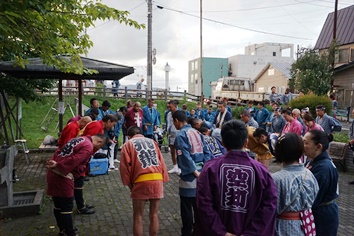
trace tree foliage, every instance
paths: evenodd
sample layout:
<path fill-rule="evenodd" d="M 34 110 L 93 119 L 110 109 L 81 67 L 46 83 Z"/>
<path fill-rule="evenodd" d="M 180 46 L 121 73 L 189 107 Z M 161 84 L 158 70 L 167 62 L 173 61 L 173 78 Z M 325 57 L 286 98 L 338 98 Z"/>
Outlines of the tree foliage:
<path fill-rule="evenodd" d="M 292 66 L 291 71 L 291 86 L 295 87 L 299 91 L 301 90 L 307 93 L 310 91 L 317 95 L 325 95 L 331 90 L 331 86 L 333 82 L 333 52 L 332 48 L 326 52 L 320 53 L 319 54 L 318 50 L 312 49 L 304 49 L 299 58 Z"/>
<path fill-rule="evenodd" d="M 2 0 L 0 3 L 0 60 L 4 61 L 9 60 L 14 60 L 16 65 L 24 67 L 26 63 L 26 58 L 36 57 L 40 57 L 45 64 L 54 66 L 63 72 L 81 74 L 91 72 L 84 68 L 80 59 L 80 55 L 86 54 L 93 44 L 89 37 L 85 32 L 86 29 L 95 25 L 95 21 L 111 19 L 116 20 L 123 24 L 140 29 L 146 27 L 129 18 L 129 12 L 115 9 L 102 4 L 100 0 L 22 0 L 18 1 L 8 0 Z M 19 80 L 16 86 L 24 88 L 40 88 L 44 89 L 48 88 L 53 84 L 49 81 L 33 80 Z M 12 89 L 13 79 L 0 75 L 1 82 L 0 89 L 5 89 L 7 93 L 17 95 L 24 95 L 24 93 L 19 94 L 15 92 L 22 89 Z M 61 58 L 60 55 L 69 55 L 72 59 L 69 61 Z M 3 83 L 6 79 L 7 83 Z"/>
<path fill-rule="evenodd" d="M 315 117 L 316 115 L 316 106 L 318 105 L 322 105 L 326 108 L 326 112 L 331 115 L 332 107 L 332 103 L 331 99 L 327 96 L 318 96 L 314 94 L 310 95 L 307 95 L 296 98 L 291 100 L 288 105 L 289 107 L 301 109 L 308 107 L 311 114 Z"/>

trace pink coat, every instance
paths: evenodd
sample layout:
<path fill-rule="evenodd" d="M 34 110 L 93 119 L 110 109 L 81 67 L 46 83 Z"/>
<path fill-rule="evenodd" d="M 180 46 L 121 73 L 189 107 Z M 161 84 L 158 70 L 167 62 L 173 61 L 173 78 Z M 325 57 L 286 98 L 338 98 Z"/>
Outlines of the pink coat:
<path fill-rule="evenodd" d="M 305 134 L 306 133 L 309 131 L 314 130 L 319 130 L 324 131 L 322 127 L 323 126 L 321 126 L 313 121 L 313 123 L 312 127 L 308 128 L 310 127 L 306 126 Z"/>
<path fill-rule="evenodd" d="M 284 134 L 289 132 L 293 132 L 299 135 L 300 136 L 302 135 L 302 131 L 303 127 L 301 123 L 296 119 L 294 119 L 290 122 L 287 122 L 283 129 L 281 134 Z"/>

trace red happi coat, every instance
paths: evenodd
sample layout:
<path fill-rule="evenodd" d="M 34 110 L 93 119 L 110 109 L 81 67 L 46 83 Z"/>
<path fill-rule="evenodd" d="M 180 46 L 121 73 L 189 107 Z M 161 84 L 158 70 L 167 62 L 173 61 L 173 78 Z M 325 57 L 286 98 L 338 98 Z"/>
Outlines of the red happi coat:
<path fill-rule="evenodd" d="M 142 108 L 137 111 L 138 112 L 134 111 L 134 108 L 130 108 L 126 114 L 125 117 L 125 125 L 126 129 L 130 129 L 128 128 L 132 126 L 137 126 L 141 128 L 142 128 L 143 114 Z"/>
<path fill-rule="evenodd" d="M 71 122 L 65 126 L 58 140 L 58 148 L 62 148 L 70 139 L 77 137 L 80 130 L 80 129 L 79 125 L 77 121 L 73 121 L 75 122 Z"/>
<path fill-rule="evenodd" d="M 73 178 L 78 178 L 80 174 L 84 172 L 93 152 L 94 146 L 93 148 L 92 140 L 90 136 L 86 136 L 72 139 L 65 145 L 61 149 L 57 149 L 52 158 L 50 159 L 57 162 L 57 166 L 55 168 L 56 171 L 60 172 L 60 174 L 56 173 L 51 170 L 48 170 L 47 175 L 47 193 L 49 196 L 62 197 L 74 197 L 74 184 L 73 180 L 65 177 L 70 173 L 75 177 Z"/>
<path fill-rule="evenodd" d="M 86 125 L 81 136 L 85 136 L 89 135 L 92 136 L 98 134 L 103 134 L 104 132 L 104 130 L 103 121 L 101 120 L 97 121 L 93 121 Z"/>
<path fill-rule="evenodd" d="M 162 155 L 158 146 L 156 142 L 151 139 L 146 138 L 142 135 L 138 134 L 124 144 L 121 151 L 120 170 L 122 181 L 124 185 L 132 186 L 137 178 L 142 174 L 155 173 L 161 173 L 163 177 L 163 182 L 167 182 L 169 179 L 167 170 Z"/>

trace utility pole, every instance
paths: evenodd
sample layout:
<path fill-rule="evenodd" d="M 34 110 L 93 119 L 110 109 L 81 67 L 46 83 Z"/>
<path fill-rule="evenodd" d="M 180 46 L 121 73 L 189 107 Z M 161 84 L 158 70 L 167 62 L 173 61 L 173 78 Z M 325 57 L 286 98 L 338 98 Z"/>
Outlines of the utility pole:
<path fill-rule="evenodd" d="M 148 97 L 151 97 L 152 93 L 152 0 L 148 0 L 147 2 L 148 6 L 148 32 L 147 51 L 147 81 Z"/>
<path fill-rule="evenodd" d="M 337 40 L 336 39 L 337 22 L 337 18 L 338 4 L 338 0 L 335 0 L 335 7 L 334 16 L 334 20 L 333 24 L 334 22 L 333 29 L 333 41 Z"/>
<path fill-rule="evenodd" d="M 336 44 L 336 40 L 337 22 L 337 18 L 338 4 L 338 0 L 335 0 L 335 9 L 334 13 L 333 28 L 333 37 L 332 44 Z M 334 76 L 332 76 L 332 78 L 330 82 L 332 84 L 330 84 L 331 86 L 330 93 L 333 93 L 334 89 Z M 335 64 L 335 51 L 332 56 L 333 56 L 332 61 L 332 69 L 334 72 Z M 332 46 L 334 45 L 330 45 L 330 49 Z"/>
<path fill-rule="evenodd" d="M 200 0 L 200 60 L 199 64 L 200 84 L 200 101 L 203 108 L 204 103 L 204 99 L 203 82 L 203 74 L 202 72 L 203 68 L 202 63 L 203 65 L 203 53 L 202 34 L 202 21 L 203 23 L 202 14 L 202 0 Z"/>

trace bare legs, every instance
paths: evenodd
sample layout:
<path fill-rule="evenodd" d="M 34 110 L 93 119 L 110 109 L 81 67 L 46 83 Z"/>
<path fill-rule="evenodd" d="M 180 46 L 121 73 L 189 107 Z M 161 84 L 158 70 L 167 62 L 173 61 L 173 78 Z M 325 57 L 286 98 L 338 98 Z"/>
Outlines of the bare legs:
<path fill-rule="evenodd" d="M 176 153 L 175 146 L 173 145 L 168 146 L 170 147 L 170 151 L 173 165 L 177 165 Z"/>
<path fill-rule="evenodd" d="M 146 200 L 133 199 L 133 235 L 136 236 L 142 236 L 143 234 L 143 227 L 142 223 L 143 219 L 143 216 Z M 160 200 L 161 199 L 150 199 L 149 216 L 150 223 L 149 228 L 149 235 L 152 236 L 157 236 L 159 227 L 158 215 L 158 211 Z"/>
<path fill-rule="evenodd" d="M 180 172 L 180 169 L 178 168 L 176 156 L 176 150 L 174 146 L 172 145 L 168 146 L 170 147 L 170 151 L 173 165 L 173 168 L 167 172 L 171 174 L 172 173 L 177 173 L 179 176 Z"/>
<path fill-rule="evenodd" d="M 157 236 L 159 227 L 158 211 L 160 200 L 161 199 L 150 199 L 150 205 L 149 218 L 150 222 L 149 229 L 149 235 L 152 236 Z"/>

